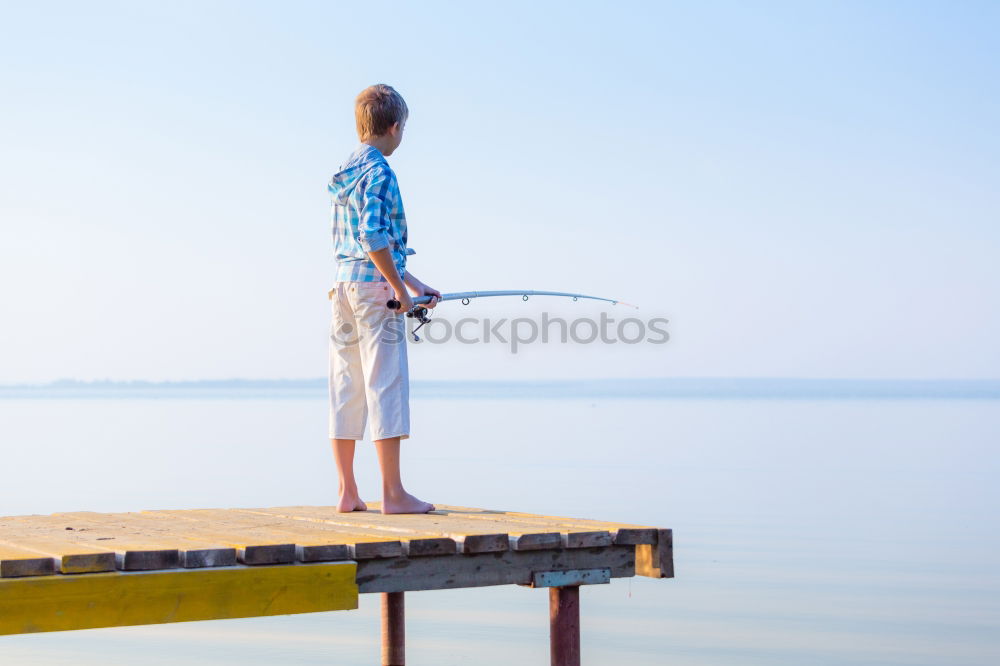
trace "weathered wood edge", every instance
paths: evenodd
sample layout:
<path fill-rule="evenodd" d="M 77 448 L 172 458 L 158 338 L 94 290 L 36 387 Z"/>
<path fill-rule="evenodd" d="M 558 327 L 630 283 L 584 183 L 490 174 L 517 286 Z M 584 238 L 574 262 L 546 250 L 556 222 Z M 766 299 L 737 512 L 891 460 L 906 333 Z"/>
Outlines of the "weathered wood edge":
<path fill-rule="evenodd" d="M 10 578 L 30 576 L 37 576 L 53 574 L 56 570 L 54 558 L 32 551 L 13 548 L 3 548 L 4 552 L 0 553 L 0 578 Z"/>
<path fill-rule="evenodd" d="M 562 534 L 562 547 L 571 549 L 575 548 L 598 547 L 613 545 L 613 538 L 611 533 L 605 530 L 585 532 L 572 532 Z"/>
<path fill-rule="evenodd" d="M 404 554 L 411 557 L 452 555 L 458 552 L 457 542 L 452 538 L 448 537 L 435 537 L 431 538 L 423 538 L 404 540 Z"/>
<path fill-rule="evenodd" d="M 655 578 L 674 578 L 673 539 L 672 529 L 657 529 L 657 543 L 649 545 L 639 545 L 635 546 L 636 566 L 636 571 L 638 575 Z"/>
<path fill-rule="evenodd" d="M 545 550 L 561 548 L 563 544 L 563 535 L 559 532 L 545 532 L 543 533 L 533 533 L 510 536 L 509 541 L 511 550 L 518 551 Z"/>
<path fill-rule="evenodd" d="M 491 553 L 445 555 L 433 558 L 401 558 L 358 561 L 357 583 L 360 593 L 395 592 L 475 587 L 514 584 L 531 585 L 534 572 L 609 568 L 613 578 L 635 576 L 635 547 L 610 545 L 606 547 L 550 550 L 510 551 Z"/>
<path fill-rule="evenodd" d="M 40 574 L 31 573 L 30 575 L 45 575 L 49 573 L 92 573 L 115 570 L 115 560 L 114 553 L 104 549 L 75 545 L 68 542 L 58 542 L 53 539 L 31 539 L 26 542 L 20 541 L 15 543 L 0 538 L 0 577 L 6 577 L 5 560 L 21 558 L 11 558 L 11 548 L 25 552 L 29 557 L 32 553 L 36 557 L 51 558 L 53 562 L 53 570 Z M 43 569 L 48 569 L 47 565 L 43 565 Z"/>
<path fill-rule="evenodd" d="M 500 552 L 506 551 L 510 549 L 510 536 L 506 533 L 496 533 L 494 534 L 484 534 L 456 536 L 459 552 L 469 554 L 479 553 Z"/>
<path fill-rule="evenodd" d="M 350 546 L 353 558 L 359 560 L 372 559 L 395 558 L 403 555 L 403 546 L 401 541 L 398 540 L 394 541 L 358 542 Z"/>
<path fill-rule="evenodd" d="M 500 520 L 523 525 L 530 525 L 563 531 L 570 530 L 606 530 L 613 532 L 620 530 L 645 535 L 649 538 L 655 538 L 656 526 L 641 525 L 592 519 L 542 515 L 511 511 L 493 510 L 451 505 L 437 505 L 437 509 L 432 513 L 440 515 L 454 514 L 459 517 L 476 520 Z"/>
<path fill-rule="evenodd" d="M 616 545 L 651 545 L 657 543 L 658 528 L 620 528 L 615 532 L 613 540 Z"/>

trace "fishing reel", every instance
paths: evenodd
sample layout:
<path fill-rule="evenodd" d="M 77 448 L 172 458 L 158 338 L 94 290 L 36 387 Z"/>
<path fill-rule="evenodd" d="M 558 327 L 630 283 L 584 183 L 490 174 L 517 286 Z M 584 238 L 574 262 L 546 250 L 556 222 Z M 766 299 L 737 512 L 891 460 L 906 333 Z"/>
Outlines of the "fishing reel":
<path fill-rule="evenodd" d="M 420 340 L 417 331 L 431 320 L 428 314 L 428 309 L 422 305 L 415 305 L 405 313 L 406 317 L 415 319 L 421 323 L 412 331 L 414 341 L 419 342 Z M 400 309 L 401 305 L 399 301 L 395 299 L 390 299 L 386 304 L 389 309 L 396 310 Z"/>

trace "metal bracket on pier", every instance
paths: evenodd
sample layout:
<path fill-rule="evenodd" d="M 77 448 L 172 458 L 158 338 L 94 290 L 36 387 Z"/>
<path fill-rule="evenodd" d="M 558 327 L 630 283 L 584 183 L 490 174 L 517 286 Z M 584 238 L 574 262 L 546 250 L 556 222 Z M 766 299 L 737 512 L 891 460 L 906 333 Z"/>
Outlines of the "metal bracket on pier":
<path fill-rule="evenodd" d="M 611 568 L 598 568 L 594 569 L 570 570 L 538 572 L 533 572 L 531 587 L 535 588 L 544 587 L 560 587 L 595 584 L 607 584 L 611 580 Z"/>

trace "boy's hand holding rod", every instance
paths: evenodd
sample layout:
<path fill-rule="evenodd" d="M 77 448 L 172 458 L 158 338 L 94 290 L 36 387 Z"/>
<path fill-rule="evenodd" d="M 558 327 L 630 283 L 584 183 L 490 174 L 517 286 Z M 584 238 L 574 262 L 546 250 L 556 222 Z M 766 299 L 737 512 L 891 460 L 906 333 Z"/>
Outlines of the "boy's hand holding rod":
<path fill-rule="evenodd" d="M 428 286 L 407 271 L 401 279 L 398 273 L 389 248 L 385 247 L 367 254 L 380 272 L 387 280 L 395 293 L 395 299 L 389 301 L 386 306 L 392 309 L 402 308 L 403 313 L 412 310 L 415 304 L 405 286 L 409 285 L 420 297 L 427 298 L 421 302 L 428 308 L 434 308 L 441 296 L 440 292 Z"/>

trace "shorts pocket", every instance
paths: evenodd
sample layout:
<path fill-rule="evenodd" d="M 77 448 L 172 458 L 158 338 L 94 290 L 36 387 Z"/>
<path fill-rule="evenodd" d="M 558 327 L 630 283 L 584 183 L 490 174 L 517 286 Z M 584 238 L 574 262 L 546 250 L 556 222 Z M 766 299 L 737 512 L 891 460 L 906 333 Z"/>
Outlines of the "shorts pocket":
<path fill-rule="evenodd" d="M 383 318 L 395 312 L 387 308 L 387 302 L 394 297 L 394 292 L 387 282 L 361 282 L 356 284 L 354 290 L 351 294 L 352 307 L 359 319 L 366 322 L 371 326 L 376 326 Z"/>
<path fill-rule="evenodd" d="M 367 300 L 380 300 L 384 302 L 394 297 L 394 292 L 387 282 L 363 282 L 358 284 L 357 292 L 360 298 Z"/>

